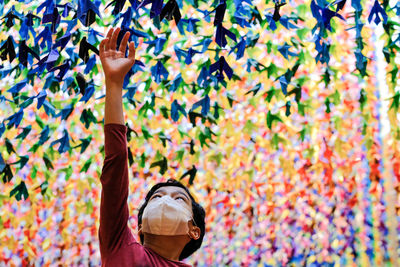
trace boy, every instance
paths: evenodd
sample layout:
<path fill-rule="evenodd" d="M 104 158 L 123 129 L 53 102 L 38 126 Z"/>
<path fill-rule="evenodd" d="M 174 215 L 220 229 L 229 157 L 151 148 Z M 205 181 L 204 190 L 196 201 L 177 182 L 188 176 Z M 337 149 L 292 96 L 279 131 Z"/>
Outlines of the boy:
<path fill-rule="evenodd" d="M 145 202 L 139 210 L 138 217 L 140 244 L 136 241 L 127 224 L 129 216 L 127 201 L 129 189 L 127 154 L 126 128 L 124 121 L 122 102 L 122 87 L 124 78 L 135 62 L 135 49 L 133 41 L 129 43 L 129 54 L 125 58 L 125 53 L 130 33 L 126 32 L 122 39 L 119 49 L 117 49 L 117 40 L 120 28 L 115 29 L 111 28 L 105 39 L 101 41 L 99 51 L 106 82 L 106 92 L 104 125 L 105 145 L 105 158 L 100 179 L 102 185 L 99 236 L 102 266 L 180 266 L 185 267 L 189 266 L 181 261 L 195 252 L 201 245 L 205 232 L 205 211 L 194 199 L 187 188 L 177 181 L 170 179 L 166 182 L 154 185 L 146 196 Z"/>

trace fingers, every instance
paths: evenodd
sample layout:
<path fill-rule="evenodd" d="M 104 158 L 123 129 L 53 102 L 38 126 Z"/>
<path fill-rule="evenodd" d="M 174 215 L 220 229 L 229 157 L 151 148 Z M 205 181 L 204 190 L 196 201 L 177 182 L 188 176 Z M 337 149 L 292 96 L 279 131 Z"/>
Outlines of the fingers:
<path fill-rule="evenodd" d="M 111 39 L 112 34 L 114 30 L 113 28 L 112 28 L 108 31 L 107 36 L 105 40 L 107 40 L 105 43 L 104 50 L 105 48 L 105 52 L 106 51 L 110 49 L 110 44 L 109 40 Z"/>
<path fill-rule="evenodd" d="M 127 44 L 130 34 L 129 30 L 128 32 L 126 32 L 120 44 L 119 51 L 123 53 L 125 56 L 125 52 L 126 50 Z"/>
<path fill-rule="evenodd" d="M 99 47 L 99 54 L 102 55 L 105 51 L 105 47 L 108 41 L 108 39 L 103 39 L 100 44 Z"/>
<path fill-rule="evenodd" d="M 128 58 L 131 59 L 135 60 L 135 49 L 134 42 L 130 42 L 129 45 L 129 53 Z"/>
<path fill-rule="evenodd" d="M 112 51 L 117 52 L 121 52 L 125 56 L 125 52 L 128 45 L 128 41 L 130 36 L 130 32 L 129 31 L 124 34 L 123 39 L 122 39 L 120 44 L 119 51 L 116 51 L 117 39 L 121 30 L 118 26 L 118 28 L 114 30 L 112 27 L 107 33 L 107 37 L 101 41 L 99 48 L 99 54 L 102 55 L 106 52 L 110 52 Z M 129 53 L 128 58 L 134 61 L 135 61 L 135 47 L 134 42 L 129 42 Z"/>
<path fill-rule="evenodd" d="M 110 40 L 110 49 L 112 50 L 116 50 L 117 43 L 117 39 L 120 31 L 121 29 L 118 27 L 114 32 L 113 30 L 112 36 Z"/>
<path fill-rule="evenodd" d="M 108 32 L 107 35 L 107 37 L 105 38 L 110 39 L 114 30 L 115 29 L 111 27 Z"/>

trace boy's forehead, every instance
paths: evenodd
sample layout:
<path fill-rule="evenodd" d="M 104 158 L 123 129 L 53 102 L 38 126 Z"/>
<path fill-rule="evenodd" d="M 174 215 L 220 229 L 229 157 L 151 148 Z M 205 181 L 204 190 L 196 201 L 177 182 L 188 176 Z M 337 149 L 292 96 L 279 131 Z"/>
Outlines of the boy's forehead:
<path fill-rule="evenodd" d="M 162 187 L 156 190 L 155 193 L 158 192 L 172 193 L 173 192 L 180 192 L 188 196 L 187 192 L 182 188 L 181 187 L 173 186 L 165 186 L 163 187 Z"/>

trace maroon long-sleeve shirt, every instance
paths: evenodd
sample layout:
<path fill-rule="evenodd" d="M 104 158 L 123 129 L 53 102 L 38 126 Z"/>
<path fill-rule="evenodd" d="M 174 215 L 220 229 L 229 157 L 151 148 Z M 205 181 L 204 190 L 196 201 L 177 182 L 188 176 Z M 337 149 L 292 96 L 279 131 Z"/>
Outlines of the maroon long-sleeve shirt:
<path fill-rule="evenodd" d="M 102 266 L 109 266 L 114 267 L 125 266 L 134 267 L 132 266 L 179 267 L 189 267 L 191 266 L 179 261 L 175 261 L 164 258 L 153 251 L 137 242 L 131 232 L 128 226 L 129 211 L 127 201 L 129 190 L 128 168 L 127 155 L 128 155 L 126 134 L 127 132 L 127 126 L 120 124 L 110 123 L 104 125 L 105 145 L 105 158 L 100 179 L 102 186 L 100 213 L 100 218 L 99 237 Z"/>

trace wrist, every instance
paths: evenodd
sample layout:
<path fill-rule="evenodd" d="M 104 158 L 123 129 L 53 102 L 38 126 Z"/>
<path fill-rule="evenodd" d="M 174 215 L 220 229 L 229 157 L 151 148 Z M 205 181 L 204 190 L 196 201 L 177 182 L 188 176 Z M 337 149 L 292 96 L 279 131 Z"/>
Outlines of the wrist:
<path fill-rule="evenodd" d="M 122 89 L 123 84 L 123 80 L 119 80 L 118 78 L 118 80 L 110 78 L 108 80 L 107 77 L 105 82 L 107 90 L 109 88 L 118 89 L 116 88 Z"/>

